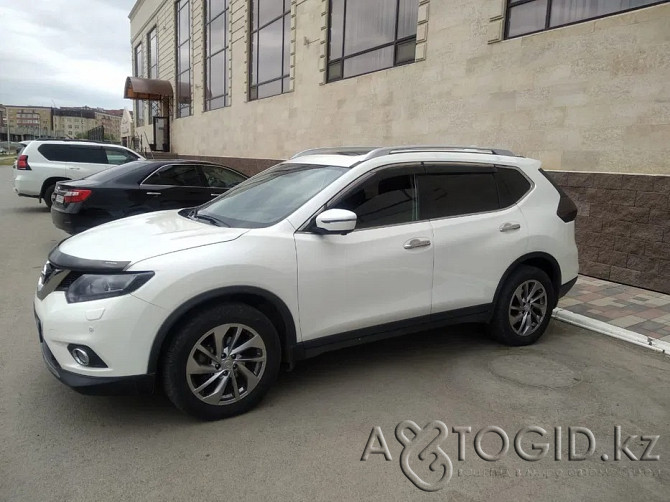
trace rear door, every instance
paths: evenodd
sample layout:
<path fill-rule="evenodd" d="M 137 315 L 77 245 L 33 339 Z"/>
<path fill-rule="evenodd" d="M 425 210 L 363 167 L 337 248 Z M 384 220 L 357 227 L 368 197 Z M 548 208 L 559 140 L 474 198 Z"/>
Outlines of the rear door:
<path fill-rule="evenodd" d="M 435 254 L 432 306 L 432 313 L 490 304 L 503 273 L 516 259 L 524 254 L 527 248 L 528 229 L 524 217 L 516 203 L 531 187 L 530 182 L 516 169 L 495 167 L 490 165 L 468 165 L 426 164 L 426 174 L 418 179 L 419 198 L 422 218 L 429 219 L 432 226 Z"/>
<path fill-rule="evenodd" d="M 200 165 L 196 164 L 171 164 L 163 166 L 150 175 L 140 184 L 140 188 L 147 200 L 147 206 L 152 210 L 160 210 L 175 209 L 200 205 L 211 199 L 209 188 L 206 184 Z"/>

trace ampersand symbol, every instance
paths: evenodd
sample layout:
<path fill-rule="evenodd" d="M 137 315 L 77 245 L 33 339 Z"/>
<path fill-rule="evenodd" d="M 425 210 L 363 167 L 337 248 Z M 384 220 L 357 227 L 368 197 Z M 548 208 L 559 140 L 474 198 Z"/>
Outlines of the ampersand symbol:
<path fill-rule="evenodd" d="M 440 448 L 440 444 L 447 438 L 448 430 L 445 424 L 440 421 L 429 422 L 422 430 L 414 421 L 406 420 L 398 424 L 395 431 L 397 439 L 404 447 L 400 457 L 400 465 L 403 472 L 419 489 L 426 491 L 437 491 L 441 489 L 450 481 L 453 471 L 452 463 L 448 455 Z M 431 483 L 424 481 L 410 466 L 409 460 L 416 457 L 421 461 L 430 461 L 429 468 L 432 472 L 442 472 L 438 480 Z M 414 434 L 412 438 L 407 436 L 408 430 Z M 435 456 L 431 460 L 429 455 Z M 437 430 L 437 436 L 433 436 Z"/>

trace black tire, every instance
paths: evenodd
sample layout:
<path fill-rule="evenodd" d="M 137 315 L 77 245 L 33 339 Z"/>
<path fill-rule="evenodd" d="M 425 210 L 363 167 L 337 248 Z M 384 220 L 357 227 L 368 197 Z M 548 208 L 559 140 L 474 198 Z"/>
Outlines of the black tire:
<path fill-rule="evenodd" d="M 167 396 L 177 408 L 195 417 L 206 420 L 216 420 L 242 414 L 257 405 L 276 379 L 279 371 L 281 358 L 281 347 L 277 330 L 268 318 L 255 308 L 238 302 L 203 308 L 178 327 L 161 361 L 161 369 L 164 390 Z M 229 350 L 224 345 L 232 340 L 239 326 L 246 326 L 248 330 L 241 330 L 240 340 L 260 337 L 265 350 L 258 348 L 245 349 L 245 357 L 253 357 L 265 354 L 265 366 L 259 372 L 260 378 L 255 379 L 255 385 L 245 377 L 239 366 L 249 369 L 260 368 L 262 363 L 235 363 L 236 370 L 232 369 L 232 358 L 235 354 L 219 358 L 218 365 L 215 360 L 214 333 L 227 333 L 222 339 L 223 351 Z M 226 396 L 212 397 L 202 396 L 220 385 L 230 393 L 241 383 L 252 389 L 247 392 L 240 393 L 240 399 L 224 404 L 212 404 L 205 402 L 204 398 L 215 399 L 220 403 Z M 187 373 L 187 364 L 199 358 L 195 365 L 206 368 L 207 372 L 203 375 Z M 197 387 L 192 391 L 192 386 L 201 385 L 221 371 L 230 377 L 220 376 L 196 396 Z M 197 344 L 204 345 L 213 352 L 207 356 L 195 349 Z M 226 330 L 221 325 L 237 325 Z M 230 399 L 236 399 L 238 395 L 232 395 Z M 231 366 L 227 371 L 225 365 Z M 250 350 L 255 352 L 249 355 Z"/>
<path fill-rule="evenodd" d="M 535 342 L 544 334 L 551 318 L 551 313 L 556 304 L 554 288 L 550 279 L 546 273 L 540 269 L 530 266 L 521 266 L 511 273 L 502 287 L 494 309 L 494 313 L 489 326 L 489 331 L 494 338 L 507 345 L 514 346 L 530 345 Z M 521 315 L 523 319 L 524 312 L 523 308 L 517 308 L 519 297 L 514 297 L 518 289 L 527 284 L 530 288 L 538 282 L 544 288 L 546 309 L 544 315 L 539 323 L 535 317 L 529 314 L 531 325 L 527 328 L 527 332 L 523 335 L 524 329 L 523 321 L 519 321 L 514 325 L 511 319 L 513 311 L 518 313 L 515 317 Z M 529 311 L 538 315 L 541 310 L 541 301 L 537 305 L 529 307 Z M 533 296 L 540 294 L 538 290 Z"/>
<path fill-rule="evenodd" d="M 44 191 L 43 198 L 46 206 L 50 211 L 52 204 L 52 195 L 55 190 L 55 184 L 54 184 L 47 186 Z"/>

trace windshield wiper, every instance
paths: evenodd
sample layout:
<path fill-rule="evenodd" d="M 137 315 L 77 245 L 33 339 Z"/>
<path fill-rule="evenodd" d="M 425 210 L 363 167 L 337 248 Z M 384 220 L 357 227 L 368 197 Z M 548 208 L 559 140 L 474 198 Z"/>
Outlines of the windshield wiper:
<path fill-rule="evenodd" d="M 205 215 L 199 214 L 197 210 L 193 210 L 189 215 L 190 219 L 206 221 L 216 226 L 220 226 L 231 227 L 229 225 L 219 219 L 212 216 Z"/>

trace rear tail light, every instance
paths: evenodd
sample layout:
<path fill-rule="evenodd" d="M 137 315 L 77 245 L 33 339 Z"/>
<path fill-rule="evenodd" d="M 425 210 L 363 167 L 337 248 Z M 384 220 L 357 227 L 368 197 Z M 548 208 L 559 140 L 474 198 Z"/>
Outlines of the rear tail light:
<path fill-rule="evenodd" d="M 20 170 L 31 170 L 31 169 L 28 163 L 28 156 L 26 155 L 20 155 L 17 160 L 17 169 Z"/>
<path fill-rule="evenodd" d="M 73 203 L 82 202 L 88 198 L 91 195 L 92 191 L 88 189 L 68 189 L 63 195 L 64 198 L 63 203 Z"/>
<path fill-rule="evenodd" d="M 575 220 L 578 213 L 578 208 L 572 200 L 554 181 L 543 169 L 538 169 L 544 176 L 554 187 L 558 192 L 560 196 L 559 204 L 557 210 L 557 215 L 565 222 L 570 222 Z"/>

